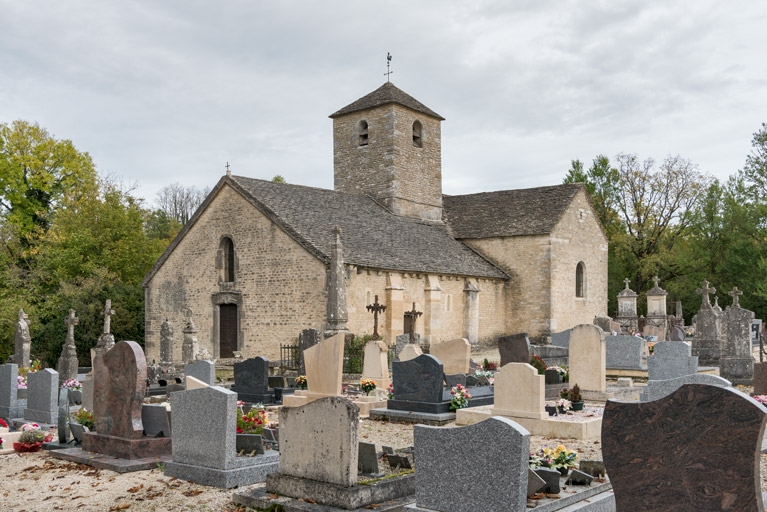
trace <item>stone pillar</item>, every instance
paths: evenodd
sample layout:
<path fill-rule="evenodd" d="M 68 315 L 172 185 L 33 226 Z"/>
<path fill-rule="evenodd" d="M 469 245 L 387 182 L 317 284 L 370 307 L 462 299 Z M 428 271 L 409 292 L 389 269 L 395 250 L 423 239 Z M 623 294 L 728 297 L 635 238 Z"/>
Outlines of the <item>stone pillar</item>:
<path fill-rule="evenodd" d="M 29 333 L 28 316 L 21 308 L 18 313 L 18 321 L 16 326 L 15 337 L 13 362 L 19 366 L 28 367 L 30 366 L 30 357 L 31 337 Z"/>
<path fill-rule="evenodd" d="M 436 342 L 441 328 L 441 289 L 438 275 L 428 274 L 426 276 L 424 293 L 425 297 L 424 310 L 424 333 L 425 343 L 430 344 Z"/>
<path fill-rule="evenodd" d="M 385 330 L 385 340 L 387 345 L 391 346 L 395 345 L 397 336 L 404 333 L 404 288 L 402 285 L 402 274 L 389 272 L 386 278 L 386 286 L 385 291 L 387 308 L 385 314 L 386 327 Z"/>
<path fill-rule="evenodd" d="M 328 271 L 327 282 L 327 298 L 326 323 L 324 337 L 329 338 L 340 332 L 348 332 L 347 324 L 348 316 L 346 297 L 346 290 L 345 269 L 342 246 L 340 238 L 341 230 L 337 225 L 333 230 L 334 238 L 334 242 Z"/>
<path fill-rule="evenodd" d="M 463 337 L 467 339 L 472 345 L 476 344 L 478 340 L 479 308 L 479 295 L 480 290 L 475 279 L 466 279 L 464 291 L 465 300 L 464 301 L 464 332 Z"/>
<path fill-rule="evenodd" d="M 59 376 L 59 382 L 60 384 L 70 379 L 77 379 L 78 371 L 78 361 L 73 329 L 75 325 L 78 325 L 79 320 L 75 315 L 75 311 L 70 308 L 69 314 L 64 320 L 68 327 L 68 333 L 64 344 L 62 348 L 62 352 L 58 362 L 57 368 Z"/>
<path fill-rule="evenodd" d="M 192 312 L 190 308 L 185 308 L 187 313 L 186 323 L 182 331 L 184 336 L 182 346 L 182 359 L 184 364 L 188 364 L 194 362 L 199 349 L 197 337 L 196 335 L 198 331 L 192 319 Z"/>
<path fill-rule="evenodd" d="M 164 367 L 173 366 L 173 337 L 174 333 L 172 325 L 167 319 L 162 323 L 160 331 L 160 366 Z"/>

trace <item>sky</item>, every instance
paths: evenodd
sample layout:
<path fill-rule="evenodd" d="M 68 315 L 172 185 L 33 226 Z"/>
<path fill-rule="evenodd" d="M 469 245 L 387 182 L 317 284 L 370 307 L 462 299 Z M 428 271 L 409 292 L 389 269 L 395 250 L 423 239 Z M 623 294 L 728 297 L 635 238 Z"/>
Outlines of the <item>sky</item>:
<path fill-rule="evenodd" d="M 39 123 L 58 139 L 69 139 L 92 156 L 99 172 L 138 187 L 134 193 L 152 205 L 160 188 L 173 183 L 204 188 L 215 186 L 229 162 L 233 174 L 264 179 L 280 174 L 289 183 L 332 189 L 332 113 L 385 83 L 386 55 L 391 52 L 392 83 L 447 119 L 442 124 L 443 193 L 456 194 L 560 184 L 575 158 L 589 164 L 595 156 L 631 153 L 658 161 L 677 153 L 696 164 L 700 171 L 724 180 L 743 167 L 753 135 L 767 119 L 767 3 L 750 1 L 581 1 L 513 0 L 458 2 L 439 0 L 370 2 L 340 1 L 225 1 L 163 0 L 79 1 L 0 0 L 0 124 L 20 119 Z"/>

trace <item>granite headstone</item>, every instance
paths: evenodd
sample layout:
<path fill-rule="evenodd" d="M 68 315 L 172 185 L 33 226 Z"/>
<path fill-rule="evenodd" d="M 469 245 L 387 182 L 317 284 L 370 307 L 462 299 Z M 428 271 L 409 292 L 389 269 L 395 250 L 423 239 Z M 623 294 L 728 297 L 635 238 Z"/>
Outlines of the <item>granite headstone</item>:
<path fill-rule="evenodd" d="M 39 423 L 56 424 L 58 415 L 58 372 L 48 368 L 33 372 L 27 373 L 28 387 L 28 392 L 27 407 L 24 413 L 24 418 Z"/>
<path fill-rule="evenodd" d="M 443 393 L 443 364 L 432 355 L 424 354 L 408 361 L 396 361 L 392 363 L 393 381 L 396 401 L 441 402 Z"/>
<path fill-rule="evenodd" d="M 185 364 L 184 371 L 185 376 L 191 376 L 211 386 L 215 385 L 215 365 L 212 361 L 200 360 L 193 363 Z"/>
<path fill-rule="evenodd" d="M 509 363 L 529 363 L 531 359 L 532 354 L 530 342 L 527 333 L 520 333 L 507 336 L 498 337 L 498 348 L 500 356 L 500 361 L 501 367 Z"/>

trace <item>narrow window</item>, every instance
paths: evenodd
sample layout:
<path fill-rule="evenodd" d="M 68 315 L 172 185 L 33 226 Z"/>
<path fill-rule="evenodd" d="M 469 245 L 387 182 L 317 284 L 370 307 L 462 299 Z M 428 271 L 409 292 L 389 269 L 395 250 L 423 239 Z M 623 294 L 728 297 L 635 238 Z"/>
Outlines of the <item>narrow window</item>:
<path fill-rule="evenodd" d="M 576 269 L 576 298 L 585 298 L 585 266 L 583 262 L 578 262 Z"/>
<path fill-rule="evenodd" d="M 446 295 L 446 312 L 452 312 L 452 295 Z"/>
<path fill-rule="evenodd" d="M 358 133 L 359 133 L 358 137 L 359 143 L 358 141 L 359 146 L 368 146 L 368 124 L 366 120 L 361 120 L 358 125 Z"/>
<path fill-rule="evenodd" d="M 235 282 L 235 264 L 234 245 L 231 238 L 226 237 L 221 241 L 222 258 L 223 260 L 222 271 L 223 282 Z"/>
<path fill-rule="evenodd" d="M 413 124 L 412 129 L 413 145 L 416 147 L 421 148 L 423 147 L 422 138 L 422 126 L 421 122 L 416 120 Z"/>

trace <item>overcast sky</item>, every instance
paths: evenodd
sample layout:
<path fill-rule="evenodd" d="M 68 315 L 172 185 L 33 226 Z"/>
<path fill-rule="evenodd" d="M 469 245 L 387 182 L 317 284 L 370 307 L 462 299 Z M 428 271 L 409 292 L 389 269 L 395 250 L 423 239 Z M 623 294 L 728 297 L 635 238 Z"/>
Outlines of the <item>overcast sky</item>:
<path fill-rule="evenodd" d="M 598 154 L 636 153 L 642 158 L 680 154 L 722 180 L 742 167 L 753 135 L 767 118 L 767 3 L 755 1 L 488 1 L 452 2 L 437 0 L 370 2 L 348 1 L 68 1 L 0 0 L 0 123 L 21 119 L 36 122 L 91 154 L 101 174 L 110 173 L 139 186 L 136 194 L 153 202 L 160 187 L 177 182 L 202 188 L 215 185 L 229 161 L 234 174 L 266 179 L 280 173 L 290 183 L 332 188 L 332 123 L 328 115 L 379 87 L 386 79 L 386 53 L 392 53 L 393 83 L 447 119 L 442 124 L 443 192 L 453 194 L 560 184 L 573 158 L 589 163 Z"/>

